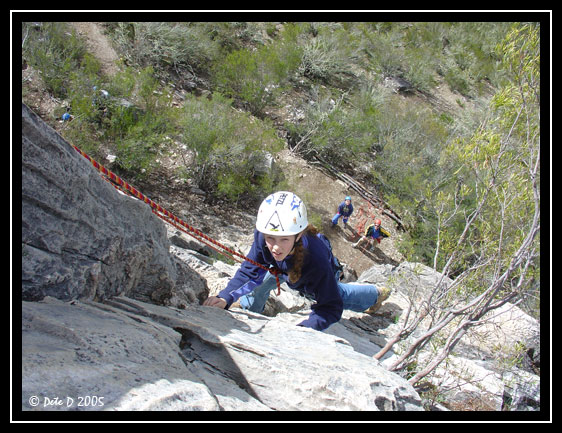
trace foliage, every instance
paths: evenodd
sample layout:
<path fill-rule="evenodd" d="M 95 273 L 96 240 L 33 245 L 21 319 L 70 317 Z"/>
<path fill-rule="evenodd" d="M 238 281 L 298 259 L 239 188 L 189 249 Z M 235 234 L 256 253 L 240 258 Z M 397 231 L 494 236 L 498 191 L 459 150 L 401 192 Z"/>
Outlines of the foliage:
<path fill-rule="evenodd" d="M 503 56 L 502 63 L 509 78 L 491 101 L 491 116 L 471 135 L 450 142 L 444 154 L 447 161 L 453 161 L 457 169 L 449 174 L 452 180 L 428 192 L 428 202 L 437 219 L 437 237 L 433 266 L 444 276 L 455 276 L 453 282 L 448 285 L 443 281 L 436 284 L 435 289 L 422 303 L 428 308 L 410 324 L 404 326 L 392 341 L 396 342 L 403 335 L 412 333 L 420 319 L 432 312 L 431 327 L 411 344 L 405 352 L 390 366 L 393 370 L 407 368 L 409 356 L 447 329 L 437 353 L 429 364 L 418 369 L 409 382 L 416 383 L 436 368 L 448 355 L 469 329 L 483 322 L 486 315 L 510 302 L 518 305 L 527 299 L 540 299 L 540 225 L 540 97 L 540 42 L 538 25 L 515 25 L 497 49 Z M 537 313 L 538 303 L 533 310 Z"/>
<path fill-rule="evenodd" d="M 540 110 L 538 89 L 540 88 L 539 47 L 538 29 L 533 25 L 515 26 L 497 50 L 504 55 L 503 62 L 507 74 L 513 76 L 496 94 L 491 102 L 493 116 L 467 139 L 452 141 L 447 151 L 460 167 L 453 173 L 456 186 L 450 185 L 448 189 L 441 189 L 432 201 L 439 210 L 439 220 L 443 222 L 442 229 L 448 228 L 455 221 L 462 222 L 478 208 L 480 214 L 472 223 L 466 237 L 471 240 L 466 246 L 463 262 L 474 260 L 474 256 L 498 257 L 493 261 L 498 270 L 504 268 L 525 238 L 531 225 L 537 222 L 533 220 L 540 198 Z M 451 241 L 459 237 L 458 229 L 450 232 Z"/>
<path fill-rule="evenodd" d="M 276 88 L 269 71 L 263 69 L 256 53 L 251 52 L 244 50 L 239 50 L 233 52 L 226 56 L 225 60 L 217 65 L 214 72 L 217 88 L 226 95 L 239 98 L 243 103 L 246 109 L 256 115 L 260 115 L 264 107 L 272 102 L 274 93 L 270 90 Z"/>
<path fill-rule="evenodd" d="M 22 56 L 25 61 L 41 72 L 42 78 L 48 91 L 56 97 L 61 98 L 65 97 L 68 91 L 67 82 L 75 70 L 79 68 L 83 58 L 86 54 L 85 44 L 78 38 L 75 32 L 69 32 L 64 23 L 22 23 Z M 92 62 L 91 56 L 89 62 L 90 66 Z M 86 73 L 90 72 L 88 67 Z"/>
<path fill-rule="evenodd" d="M 218 90 L 229 97 L 238 99 L 246 109 L 256 116 L 263 117 L 263 110 L 274 102 L 299 64 L 301 56 L 301 50 L 296 46 L 295 41 L 294 29 L 290 26 L 288 32 L 279 43 L 262 46 L 253 51 L 242 49 L 233 51 L 226 55 L 223 61 L 217 62 L 213 69 L 214 82 Z"/>
<path fill-rule="evenodd" d="M 92 136 L 92 131 L 97 131 L 97 140 L 108 144 L 117 157 L 116 163 L 120 169 L 126 171 L 132 179 L 140 179 L 148 175 L 157 165 L 157 158 L 165 148 L 166 137 L 174 131 L 174 112 L 171 108 L 171 96 L 169 90 L 162 88 L 155 78 L 153 69 L 149 66 L 138 73 L 126 69 L 111 79 L 101 76 L 94 79 L 86 79 L 84 75 L 78 74 L 70 82 L 69 100 L 75 120 L 70 124 L 64 135 L 75 140 L 90 142 L 87 138 Z M 95 155 L 98 149 L 93 149 Z"/>
<path fill-rule="evenodd" d="M 212 40 L 211 36 L 205 27 L 191 23 L 165 22 L 123 22 L 113 24 L 108 28 L 128 64 L 143 68 L 149 66 L 153 68 L 156 76 L 164 77 L 171 73 L 177 76 L 187 74 L 204 73 L 219 56 L 218 46 Z"/>
<path fill-rule="evenodd" d="M 265 123 L 253 119 L 246 113 L 236 111 L 231 108 L 232 101 L 216 93 L 211 100 L 187 97 L 178 122 L 181 129 L 180 139 L 182 144 L 178 150 L 182 155 L 184 162 L 185 175 L 193 181 L 198 187 L 235 202 L 245 199 L 256 199 L 272 188 L 275 178 L 271 175 L 267 165 L 269 158 L 282 148 L 282 143 L 277 137 L 273 128 Z"/>
<path fill-rule="evenodd" d="M 101 127 L 102 138 L 115 148 L 120 166 L 135 173 L 150 172 L 168 137 L 175 137 L 177 117 L 169 107 L 171 87 L 160 89 L 162 81 L 173 79 L 181 86 L 183 80 L 192 80 L 228 97 L 226 105 L 241 108 L 264 120 L 270 107 L 276 106 L 291 89 L 300 89 L 310 98 L 300 108 L 304 113 L 304 120 L 283 125 L 291 134 L 295 151 L 305 156 L 318 155 L 346 171 L 358 166 L 369 167 L 370 179 L 410 222 L 408 240 L 413 257 L 429 260 L 436 233 L 427 203 L 426 184 L 451 183 L 444 179 L 446 171 L 433 170 L 438 161 L 443 160 L 442 151 L 459 130 L 458 120 L 434 114 L 418 104 L 403 103 L 383 87 L 384 76 L 399 76 L 409 80 L 417 90 L 428 92 L 436 85 L 436 77 L 441 76 L 462 93 L 474 94 L 480 81 L 497 82 L 502 76 L 495 67 L 501 56 L 494 46 L 507 30 L 507 23 L 386 22 L 364 23 L 311 22 L 307 23 L 243 23 L 120 22 L 107 24 L 106 29 L 115 42 L 125 63 L 145 72 L 139 75 L 123 65 L 121 73 L 110 79 L 102 76 L 93 59 L 83 52 L 83 43 L 61 23 L 42 23 L 40 33 L 30 23 L 22 29 L 25 56 L 32 57 L 31 48 L 53 64 L 41 66 L 43 77 L 59 77 L 50 87 L 61 89 L 69 99 L 76 121 L 66 132 L 69 137 L 83 134 L 86 145 L 94 147 L 99 135 L 94 129 Z M 247 185 L 234 186 L 243 180 L 232 177 L 219 189 L 215 180 L 209 181 L 210 192 L 243 190 Z M 95 108 L 93 86 L 108 90 L 112 98 L 103 110 Z M 207 132 L 191 126 L 202 134 L 191 147 L 198 149 L 197 140 L 208 142 Z M 219 152 L 218 144 L 213 151 L 226 157 L 233 150 Z M 205 186 L 198 174 L 193 183 Z M 37 33 L 50 35 L 38 39 Z"/>
<path fill-rule="evenodd" d="M 368 152 L 376 143 L 376 137 L 373 124 L 378 114 L 377 102 L 366 97 L 360 101 L 363 95 L 359 96 L 357 103 L 361 105 L 356 109 L 350 109 L 342 103 L 345 95 L 337 96 L 329 94 L 318 95 L 316 103 L 304 107 L 305 115 L 305 121 L 299 124 L 288 124 L 287 127 L 293 136 L 300 138 L 293 150 L 304 156 L 318 155 L 330 163 L 338 167 L 349 166 L 351 162 L 361 158 L 361 154 Z"/>
<path fill-rule="evenodd" d="M 315 37 L 307 41 L 304 46 L 301 62 L 299 66 L 299 73 L 306 77 L 328 84 L 332 84 L 339 87 L 350 87 L 349 80 L 355 77 L 351 70 L 354 54 L 353 46 L 349 44 L 349 35 L 345 30 L 322 27 L 321 31 L 317 31 Z"/>

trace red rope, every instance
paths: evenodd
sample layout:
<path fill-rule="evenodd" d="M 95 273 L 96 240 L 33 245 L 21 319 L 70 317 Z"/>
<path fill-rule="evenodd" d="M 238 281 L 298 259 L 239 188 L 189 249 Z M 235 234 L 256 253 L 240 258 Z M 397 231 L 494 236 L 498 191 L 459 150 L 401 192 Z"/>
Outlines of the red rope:
<path fill-rule="evenodd" d="M 274 268 L 268 268 L 261 264 L 243 255 L 211 238 L 199 230 L 191 226 L 144 195 L 139 191 L 123 180 L 118 176 L 100 164 L 76 146 L 72 145 L 73 148 L 84 157 L 100 172 L 116 184 L 115 187 L 135 197 L 151 206 L 153 213 L 161 219 L 179 229 L 183 232 L 206 244 L 220 253 L 236 260 L 236 256 L 257 266 L 271 273 L 276 277 L 277 287 L 277 295 L 280 295 L 280 284 L 279 277 L 280 271 Z M 230 256 L 214 247 L 212 245 L 217 246 L 230 253 Z"/>

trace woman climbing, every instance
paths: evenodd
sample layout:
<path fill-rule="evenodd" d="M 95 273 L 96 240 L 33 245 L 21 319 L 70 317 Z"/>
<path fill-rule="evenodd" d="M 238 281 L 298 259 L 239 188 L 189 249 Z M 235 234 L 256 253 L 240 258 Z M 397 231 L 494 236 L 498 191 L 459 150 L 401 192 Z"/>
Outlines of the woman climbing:
<path fill-rule="evenodd" d="M 363 313 L 366 309 L 370 313 L 376 311 L 390 295 L 390 290 L 384 287 L 378 288 L 374 284 L 344 283 L 339 282 L 338 273 L 332 252 L 316 228 L 308 223 L 306 206 L 298 196 L 291 192 L 282 191 L 269 195 L 259 207 L 253 244 L 247 257 L 263 266 L 275 269 L 279 274 L 280 279 L 287 282 L 290 288 L 313 297 L 316 301 L 308 318 L 297 325 L 321 331 L 340 320 L 344 308 Z M 276 287 L 276 280 L 274 274 L 245 260 L 225 288 L 216 296 L 210 297 L 202 304 L 227 309 L 239 299 L 242 308 L 261 313 L 269 296 L 270 291 Z"/>

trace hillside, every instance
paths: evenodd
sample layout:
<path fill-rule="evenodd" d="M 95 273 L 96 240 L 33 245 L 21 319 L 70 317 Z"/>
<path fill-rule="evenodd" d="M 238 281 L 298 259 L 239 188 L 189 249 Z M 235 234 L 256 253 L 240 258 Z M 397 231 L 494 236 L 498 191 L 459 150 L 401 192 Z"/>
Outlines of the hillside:
<path fill-rule="evenodd" d="M 382 213 L 382 206 L 377 208 L 362 198 L 348 185 L 329 176 L 297 155 L 286 149 L 276 156 L 276 163 L 296 193 L 304 197 L 310 209 L 322 218 L 322 230 L 330 237 L 335 251 L 340 260 L 352 267 L 358 275 L 374 264 L 388 264 L 397 265 L 405 259 L 398 251 L 396 243 L 402 234 L 395 222 Z M 235 226 L 240 221 L 240 230 L 246 234 L 253 229 L 248 226 L 246 217 L 236 217 L 239 210 L 212 205 L 210 208 L 200 194 L 191 194 L 183 188 L 173 186 L 178 183 L 174 176 L 174 170 L 182 161 L 168 159 L 163 160 L 158 172 L 142 183 L 143 193 L 166 208 L 178 214 L 197 213 L 200 221 L 193 221 L 201 227 L 211 226 L 202 221 L 205 214 L 219 215 Z M 28 65 L 22 72 L 23 81 L 28 93 L 24 101 L 46 120 L 53 127 L 61 133 L 67 125 L 54 117 L 53 113 L 62 103 L 47 92 L 37 72 Z M 104 33 L 103 23 L 73 22 L 69 23 L 86 42 L 88 49 L 100 62 L 102 71 L 109 76 L 114 75 L 118 70 L 116 63 L 119 57 Z M 397 94 L 397 98 L 413 100 L 443 112 L 454 113 L 470 109 L 474 102 L 459 94 L 451 91 L 445 83 L 436 87 L 435 92 L 430 95 L 419 93 Z M 383 226 L 391 232 L 392 236 L 384 241 L 378 249 L 371 251 L 363 250 L 359 252 L 351 248 L 351 243 L 358 239 L 358 231 L 376 217 L 383 221 Z M 356 211 L 350 223 L 350 229 L 343 231 L 341 225 L 333 229 L 329 223 L 338 206 L 346 195 L 352 196 Z M 288 102 L 284 109 L 273 109 L 270 113 L 276 124 L 281 125 L 292 113 L 286 107 L 299 106 L 297 100 L 307 96 L 294 91 L 290 97 L 297 99 Z M 178 107 L 181 103 L 181 93 L 176 95 Z M 99 161 L 103 164 L 112 165 L 107 161 Z"/>

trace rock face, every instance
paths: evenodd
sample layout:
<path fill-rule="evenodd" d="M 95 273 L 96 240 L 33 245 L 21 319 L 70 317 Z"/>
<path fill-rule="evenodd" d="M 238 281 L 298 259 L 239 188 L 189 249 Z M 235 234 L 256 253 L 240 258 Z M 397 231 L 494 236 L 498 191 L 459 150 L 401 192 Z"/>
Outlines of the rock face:
<path fill-rule="evenodd" d="M 422 410 L 420 397 L 405 380 L 387 371 L 370 357 L 355 351 L 345 339 L 296 326 L 297 320 L 277 319 L 240 311 L 232 312 L 190 304 L 185 310 L 153 305 L 119 296 L 102 304 L 90 301 L 68 303 L 48 297 L 40 302 L 22 302 L 22 348 L 22 410 L 307 410 Z M 56 397 L 64 399 L 69 395 L 75 403 L 69 407 L 65 401 L 60 407 L 44 406 Z M 97 405 L 78 406 L 79 396 L 96 396 Z M 38 406 L 30 406 L 31 396 L 37 397 Z"/>
<path fill-rule="evenodd" d="M 22 108 L 22 411 L 65 410 L 395 410 L 423 410 L 419 395 L 403 378 L 386 370 L 376 361 L 341 337 L 296 326 L 303 318 L 286 313 L 270 317 L 240 311 L 227 311 L 198 305 L 209 291 L 205 279 L 180 258 L 187 250 L 171 246 L 163 223 L 154 216 L 146 204 L 122 195 L 100 177 L 91 165 L 26 107 Z M 219 277 L 227 280 L 232 268 L 225 268 Z"/>
<path fill-rule="evenodd" d="M 22 298 L 31 302 L 49 295 L 64 300 L 81 298 L 102 300 L 117 295 L 126 295 L 136 299 L 163 303 L 171 299 L 186 303 L 205 296 L 206 287 L 204 281 L 188 268 L 175 261 L 168 253 L 169 243 L 163 222 L 153 215 L 147 204 L 118 193 L 108 182 L 104 181 L 88 162 L 26 106 L 22 103 Z M 182 294 L 181 282 L 190 287 Z"/>

